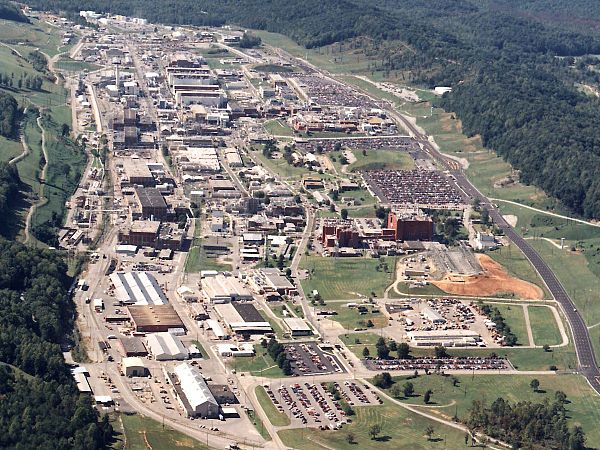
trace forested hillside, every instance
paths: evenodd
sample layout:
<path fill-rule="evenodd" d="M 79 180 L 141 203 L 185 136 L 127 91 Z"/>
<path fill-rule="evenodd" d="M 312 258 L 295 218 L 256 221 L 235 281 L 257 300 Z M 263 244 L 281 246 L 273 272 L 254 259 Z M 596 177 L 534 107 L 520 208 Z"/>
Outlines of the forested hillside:
<path fill-rule="evenodd" d="M 29 21 L 26 16 L 22 14 L 21 10 L 13 4 L 8 2 L 7 0 L 0 0 L 0 19 L 9 20 L 19 22 L 24 22 L 28 23 Z"/>
<path fill-rule="evenodd" d="M 98 413 L 92 408 L 89 398 L 80 395 L 70 372 L 64 361 L 59 345 L 61 338 L 72 331 L 75 308 L 67 293 L 70 280 L 66 275 L 67 269 L 65 263 L 56 253 L 32 249 L 0 238 L 0 448 L 33 449 L 104 449 L 112 437 L 112 428 L 106 419 L 98 422 Z"/>
<path fill-rule="evenodd" d="M 588 0 L 305 0 L 298 2 L 279 0 L 234 0 L 212 1 L 171 0 L 168 7 L 156 0 L 133 0 L 126 2 L 103 0 L 27 0 L 29 4 L 41 9 L 50 8 L 72 15 L 83 8 L 145 17 L 152 21 L 201 25 L 220 25 L 226 22 L 285 34 L 307 47 L 321 46 L 362 36 L 368 37 L 369 52 L 379 58 L 376 70 L 401 81 L 423 86 L 449 85 L 455 89 L 439 101 L 439 105 L 457 114 L 466 133 L 481 135 L 484 143 L 498 152 L 521 172 L 522 180 L 539 186 L 577 213 L 587 217 L 600 218 L 600 182 L 594 174 L 600 166 L 600 142 L 597 135 L 600 100 L 579 92 L 575 83 L 584 80 L 598 89 L 599 71 L 586 69 L 583 56 L 600 53 L 600 2 Z"/>

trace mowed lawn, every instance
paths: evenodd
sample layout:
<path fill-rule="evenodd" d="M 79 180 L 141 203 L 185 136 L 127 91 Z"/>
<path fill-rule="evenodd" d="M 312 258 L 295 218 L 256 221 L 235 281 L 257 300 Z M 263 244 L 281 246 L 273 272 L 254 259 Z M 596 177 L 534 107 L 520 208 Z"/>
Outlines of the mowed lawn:
<path fill-rule="evenodd" d="M 268 417 L 273 426 L 286 426 L 290 424 L 290 418 L 285 414 L 277 410 L 277 409 L 268 395 L 264 387 L 262 386 L 257 386 L 255 389 L 256 396 L 261 407 L 265 413 Z"/>
<path fill-rule="evenodd" d="M 371 296 L 373 291 L 377 297 L 381 297 L 385 289 L 394 280 L 394 262 L 392 258 L 387 259 L 383 258 L 377 259 L 364 257 L 348 258 L 340 258 L 313 256 L 306 256 L 301 260 L 300 267 L 309 271 L 309 277 L 301 282 L 304 290 L 308 294 L 314 290 L 318 291 L 322 299 L 326 300 L 337 299 L 353 299 Z M 377 268 L 383 262 L 387 262 L 389 272 Z"/>
<path fill-rule="evenodd" d="M 273 378 L 281 378 L 285 376 L 281 370 L 267 352 L 266 350 L 259 346 L 256 346 L 256 355 L 252 357 L 231 357 L 226 360 L 227 364 L 238 372 L 250 372 L 252 375 Z"/>
<path fill-rule="evenodd" d="M 123 422 L 124 432 L 124 447 L 118 447 L 125 450 L 158 449 L 170 449 L 174 448 L 181 449 L 206 450 L 210 448 L 186 435 L 172 429 L 167 426 L 163 428 L 162 424 L 149 418 L 139 415 L 128 415 L 122 414 L 121 418 Z"/>
<path fill-rule="evenodd" d="M 517 345 L 523 345 L 525 346 L 530 345 L 527 333 L 526 325 L 523 308 L 520 304 L 513 305 L 509 305 L 493 303 L 488 303 L 493 307 L 497 308 L 505 321 L 517 338 Z"/>
<path fill-rule="evenodd" d="M 379 170 L 383 169 L 396 170 L 406 170 L 413 169 L 415 165 L 414 161 L 410 155 L 406 152 L 401 150 L 367 150 L 366 155 L 359 151 L 355 151 L 353 152 L 357 160 L 348 166 L 348 171 L 369 170 Z"/>
<path fill-rule="evenodd" d="M 346 302 L 335 302 L 328 302 L 324 308 L 328 310 L 333 310 L 338 313 L 335 315 L 329 316 L 329 319 L 339 322 L 346 330 L 350 331 L 356 328 L 369 328 L 368 321 L 370 320 L 372 324 L 372 328 L 380 328 L 388 326 L 388 319 L 381 311 L 381 307 L 374 305 L 364 304 L 368 311 L 361 314 L 356 307 L 348 307 Z"/>
<path fill-rule="evenodd" d="M 476 376 L 466 375 L 456 376 L 458 383 L 454 386 L 452 376 L 432 375 L 427 376 L 423 375 L 409 380 L 414 386 L 416 396 L 401 401 L 421 406 L 429 412 L 450 419 L 456 414 L 461 421 L 465 419 L 474 400 L 481 400 L 490 405 L 496 398 L 501 397 L 513 403 L 521 401 L 541 402 L 545 399 L 553 400 L 556 391 L 562 390 L 571 402 L 566 405 L 571 426 L 578 424 L 582 426 L 587 436 L 587 445 L 593 448 L 600 447 L 600 397 L 589 386 L 583 377 L 576 375 L 542 375 L 538 376 L 522 375 L 484 375 L 480 374 Z M 424 406 L 422 396 L 427 389 L 433 390 L 431 400 L 436 408 L 428 408 Z M 532 378 L 537 378 L 540 383 L 539 392 L 534 392 L 530 385 Z M 396 382 L 402 385 L 407 381 L 406 377 L 397 377 Z"/>
<path fill-rule="evenodd" d="M 23 149 L 20 140 L 17 138 L 8 139 L 3 136 L 0 136 L 0 161 L 6 162 L 17 156 L 22 153 Z"/>
<path fill-rule="evenodd" d="M 448 427 L 409 411 L 389 401 L 384 401 L 383 405 L 354 408 L 356 414 L 352 419 L 352 423 L 337 431 L 322 431 L 312 428 L 306 429 L 302 428 L 279 431 L 279 436 L 287 446 L 304 450 L 321 450 L 333 448 L 337 450 L 356 449 L 364 450 L 399 449 L 413 450 L 430 449 L 455 449 L 464 447 L 464 432 Z M 369 437 L 369 429 L 376 424 L 381 427 L 381 432 L 376 440 Z M 425 429 L 430 426 L 434 429 L 432 440 L 428 440 L 425 434 Z M 355 438 L 355 443 L 351 444 L 346 440 L 349 433 L 353 434 Z"/>
<path fill-rule="evenodd" d="M 556 345 L 562 343 L 562 338 L 553 312 L 549 307 L 541 306 L 529 306 L 528 310 L 534 341 L 536 345 Z"/>
<path fill-rule="evenodd" d="M 544 297 L 550 299 L 551 297 L 542 281 L 533 266 L 518 247 L 512 243 L 505 246 L 502 246 L 496 250 L 485 253 L 499 264 L 512 276 L 534 284 L 541 288 L 544 292 Z"/>

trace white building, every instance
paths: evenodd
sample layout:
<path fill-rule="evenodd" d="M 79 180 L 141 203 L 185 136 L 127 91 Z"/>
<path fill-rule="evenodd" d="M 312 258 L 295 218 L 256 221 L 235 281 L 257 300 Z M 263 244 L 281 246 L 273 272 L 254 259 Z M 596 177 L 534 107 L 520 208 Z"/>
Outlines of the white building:
<path fill-rule="evenodd" d="M 115 289 L 114 295 L 115 299 L 125 304 L 146 305 L 163 305 L 168 303 L 167 299 L 154 276 L 146 272 L 115 272 L 110 275 L 110 279 Z"/>
<path fill-rule="evenodd" d="M 255 351 L 253 345 L 249 343 L 242 343 L 238 345 L 229 344 L 223 343 L 225 344 L 217 344 L 217 351 L 221 357 L 250 357 L 255 355 Z"/>
<path fill-rule="evenodd" d="M 201 374 L 197 368 L 187 363 L 183 363 L 175 367 L 174 372 L 179 383 L 174 385 L 177 397 L 189 417 L 217 418 L 219 414 L 219 406 Z"/>
<path fill-rule="evenodd" d="M 147 376 L 149 372 L 143 361 L 141 357 L 124 357 L 121 363 L 123 372 L 125 376 L 130 377 L 143 377 Z"/>
<path fill-rule="evenodd" d="M 156 360 L 162 361 L 167 360 L 183 360 L 189 358 L 189 352 L 180 339 L 170 333 L 164 332 L 147 335 L 147 347 L 150 351 Z"/>
<path fill-rule="evenodd" d="M 226 303 L 230 301 L 243 300 L 252 300 L 253 297 L 249 290 L 235 277 L 219 274 L 217 276 L 205 278 L 202 281 L 202 291 L 206 299 L 212 303 Z"/>

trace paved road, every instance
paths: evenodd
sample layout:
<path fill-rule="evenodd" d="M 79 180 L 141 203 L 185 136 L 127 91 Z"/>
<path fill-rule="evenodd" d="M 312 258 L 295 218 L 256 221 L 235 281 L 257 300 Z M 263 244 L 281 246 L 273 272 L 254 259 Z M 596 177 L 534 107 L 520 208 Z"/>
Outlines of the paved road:
<path fill-rule="evenodd" d="M 470 200 L 478 198 L 489 211 L 494 222 L 504 233 L 525 255 L 530 261 L 542 279 L 550 292 L 562 309 L 571 329 L 578 359 L 579 369 L 596 392 L 600 394 L 600 372 L 597 365 L 589 333 L 584 321 L 575 306 L 567 291 L 547 264 L 535 250 L 529 245 L 527 241 L 510 226 L 498 210 L 466 177 L 462 170 L 453 170 L 456 166 L 449 158 L 439 152 L 425 136 L 414 125 L 401 115 L 394 114 L 413 135 L 421 147 L 450 170 L 459 186 Z"/>

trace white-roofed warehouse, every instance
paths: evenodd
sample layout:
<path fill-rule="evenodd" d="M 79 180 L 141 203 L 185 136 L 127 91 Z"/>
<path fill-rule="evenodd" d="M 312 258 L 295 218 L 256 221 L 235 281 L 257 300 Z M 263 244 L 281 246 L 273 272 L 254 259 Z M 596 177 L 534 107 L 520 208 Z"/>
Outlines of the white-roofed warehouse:
<path fill-rule="evenodd" d="M 188 350 L 179 338 L 167 332 L 163 332 L 159 333 L 151 334 L 147 336 L 147 346 L 154 357 L 155 360 L 183 360 L 188 358 L 189 354 Z"/>
<path fill-rule="evenodd" d="M 162 305 L 168 303 L 167 299 L 154 276 L 146 272 L 115 272 L 110 275 L 110 279 L 115 288 L 114 297 L 125 304 L 146 305 Z"/>
<path fill-rule="evenodd" d="M 188 417 L 217 418 L 219 414 L 219 405 L 206 383 L 199 370 L 195 367 L 187 363 L 183 363 L 175 367 L 174 372 L 177 380 L 172 380 L 176 395 L 183 408 L 186 410 Z"/>

